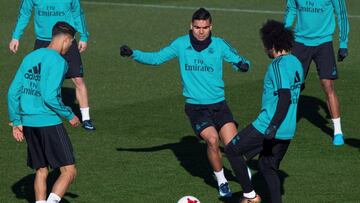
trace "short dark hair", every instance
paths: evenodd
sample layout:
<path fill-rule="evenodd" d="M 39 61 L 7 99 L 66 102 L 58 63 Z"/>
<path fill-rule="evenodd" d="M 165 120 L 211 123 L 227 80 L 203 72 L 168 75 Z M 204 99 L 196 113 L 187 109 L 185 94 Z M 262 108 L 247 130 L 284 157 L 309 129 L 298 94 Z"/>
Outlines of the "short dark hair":
<path fill-rule="evenodd" d="M 65 22 L 60 22 L 62 21 L 58 22 L 53 26 L 52 33 L 52 35 L 53 37 L 60 34 L 68 34 L 72 36 L 73 37 L 75 36 L 76 32 L 76 30 L 69 24 Z"/>
<path fill-rule="evenodd" d="M 268 20 L 262 27 L 260 30 L 261 38 L 264 45 L 267 50 L 274 48 L 276 52 L 277 51 L 289 51 L 292 49 L 294 42 L 294 35 L 292 30 L 285 28 L 285 24 L 281 22 L 273 20 Z"/>
<path fill-rule="evenodd" d="M 192 17 L 192 21 L 197 20 L 209 20 L 210 24 L 212 22 L 212 18 L 210 12 L 204 8 L 199 8 L 199 9 L 195 11 Z"/>

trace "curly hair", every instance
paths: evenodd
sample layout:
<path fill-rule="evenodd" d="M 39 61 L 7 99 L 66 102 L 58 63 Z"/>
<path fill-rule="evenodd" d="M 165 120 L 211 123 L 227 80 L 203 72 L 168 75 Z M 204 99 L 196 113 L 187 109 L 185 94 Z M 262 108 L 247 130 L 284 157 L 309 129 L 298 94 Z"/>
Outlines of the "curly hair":
<path fill-rule="evenodd" d="M 288 52 L 292 49 L 294 42 L 294 35 L 292 30 L 285 28 L 285 24 L 274 20 L 268 20 L 262 27 L 260 30 L 260 33 L 263 44 L 266 49 L 269 50 L 273 48 L 278 52 L 283 50 Z"/>

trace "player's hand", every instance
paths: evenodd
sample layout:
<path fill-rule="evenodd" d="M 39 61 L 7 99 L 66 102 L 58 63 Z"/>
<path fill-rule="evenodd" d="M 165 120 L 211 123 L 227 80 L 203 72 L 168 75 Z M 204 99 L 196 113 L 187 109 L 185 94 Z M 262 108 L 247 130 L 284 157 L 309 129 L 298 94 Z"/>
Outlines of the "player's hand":
<path fill-rule="evenodd" d="M 339 62 L 343 61 L 348 55 L 348 49 L 346 48 L 340 48 L 338 51 L 338 60 L 337 58 L 338 62 Z"/>
<path fill-rule="evenodd" d="M 236 64 L 234 65 L 239 68 L 237 69 L 241 72 L 247 72 L 249 69 L 249 64 L 245 63 L 244 63 L 241 61 Z"/>
<path fill-rule="evenodd" d="M 77 116 L 75 115 L 69 122 L 72 127 L 76 127 L 77 126 L 81 123 L 80 122 Z"/>
<path fill-rule="evenodd" d="M 24 140 L 23 127 L 24 126 L 13 126 L 12 128 L 12 132 L 13 136 L 16 141 L 21 142 Z M 11 124 L 12 126 L 12 123 Z"/>
<path fill-rule="evenodd" d="M 85 51 L 87 47 L 87 42 L 79 41 L 78 46 L 79 52 L 81 53 Z"/>
<path fill-rule="evenodd" d="M 269 139 L 268 140 L 275 138 L 276 133 L 278 128 L 277 125 L 271 124 L 270 122 L 270 124 L 266 130 L 264 134 L 265 134 L 265 139 Z"/>
<path fill-rule="evenodd" d="M 9 44 L 9 48 L 12 53 L 13 51 L 14 55 L 18 50 L 19 44 L 19 40 L 13 39 L 12 39 Z"/>
<path fill-rule="evenodd" d="M 133 51 L 126 45 L 124 45 L 120 47 L 120 55 L 124 57 L 128 57 L 132 55 L 133 53 Z"/>

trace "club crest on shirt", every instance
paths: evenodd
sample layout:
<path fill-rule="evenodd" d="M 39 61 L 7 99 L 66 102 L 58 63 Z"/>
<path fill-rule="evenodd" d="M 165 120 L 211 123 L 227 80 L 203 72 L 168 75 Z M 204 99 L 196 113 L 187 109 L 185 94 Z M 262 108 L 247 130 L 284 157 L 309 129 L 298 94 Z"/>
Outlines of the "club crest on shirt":
<path fill-rule="evenodd" d="M 209 54 L 213 54 L 215 51 L 211 46 L 208 50 Z"/>

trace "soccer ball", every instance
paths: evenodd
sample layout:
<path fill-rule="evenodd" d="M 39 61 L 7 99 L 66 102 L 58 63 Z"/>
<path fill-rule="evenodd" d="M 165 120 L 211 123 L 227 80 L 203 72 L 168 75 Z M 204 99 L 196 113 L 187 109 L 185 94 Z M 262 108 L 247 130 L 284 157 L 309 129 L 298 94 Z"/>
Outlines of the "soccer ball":
<path fill-rule="evenodd" d="M 190 196 L 186 196 L 182 197 L 181 199 L 179 199 L 177 203 L 200 203 L 200 202 L 196 197 Z"/>
<path fill-rule="evenodd" d="M 196 197 L 190 196 L 186 196 L 182 197 L 181 199 L 179 199 L 177 203 L 200 203 L 200 202 Z"/>

